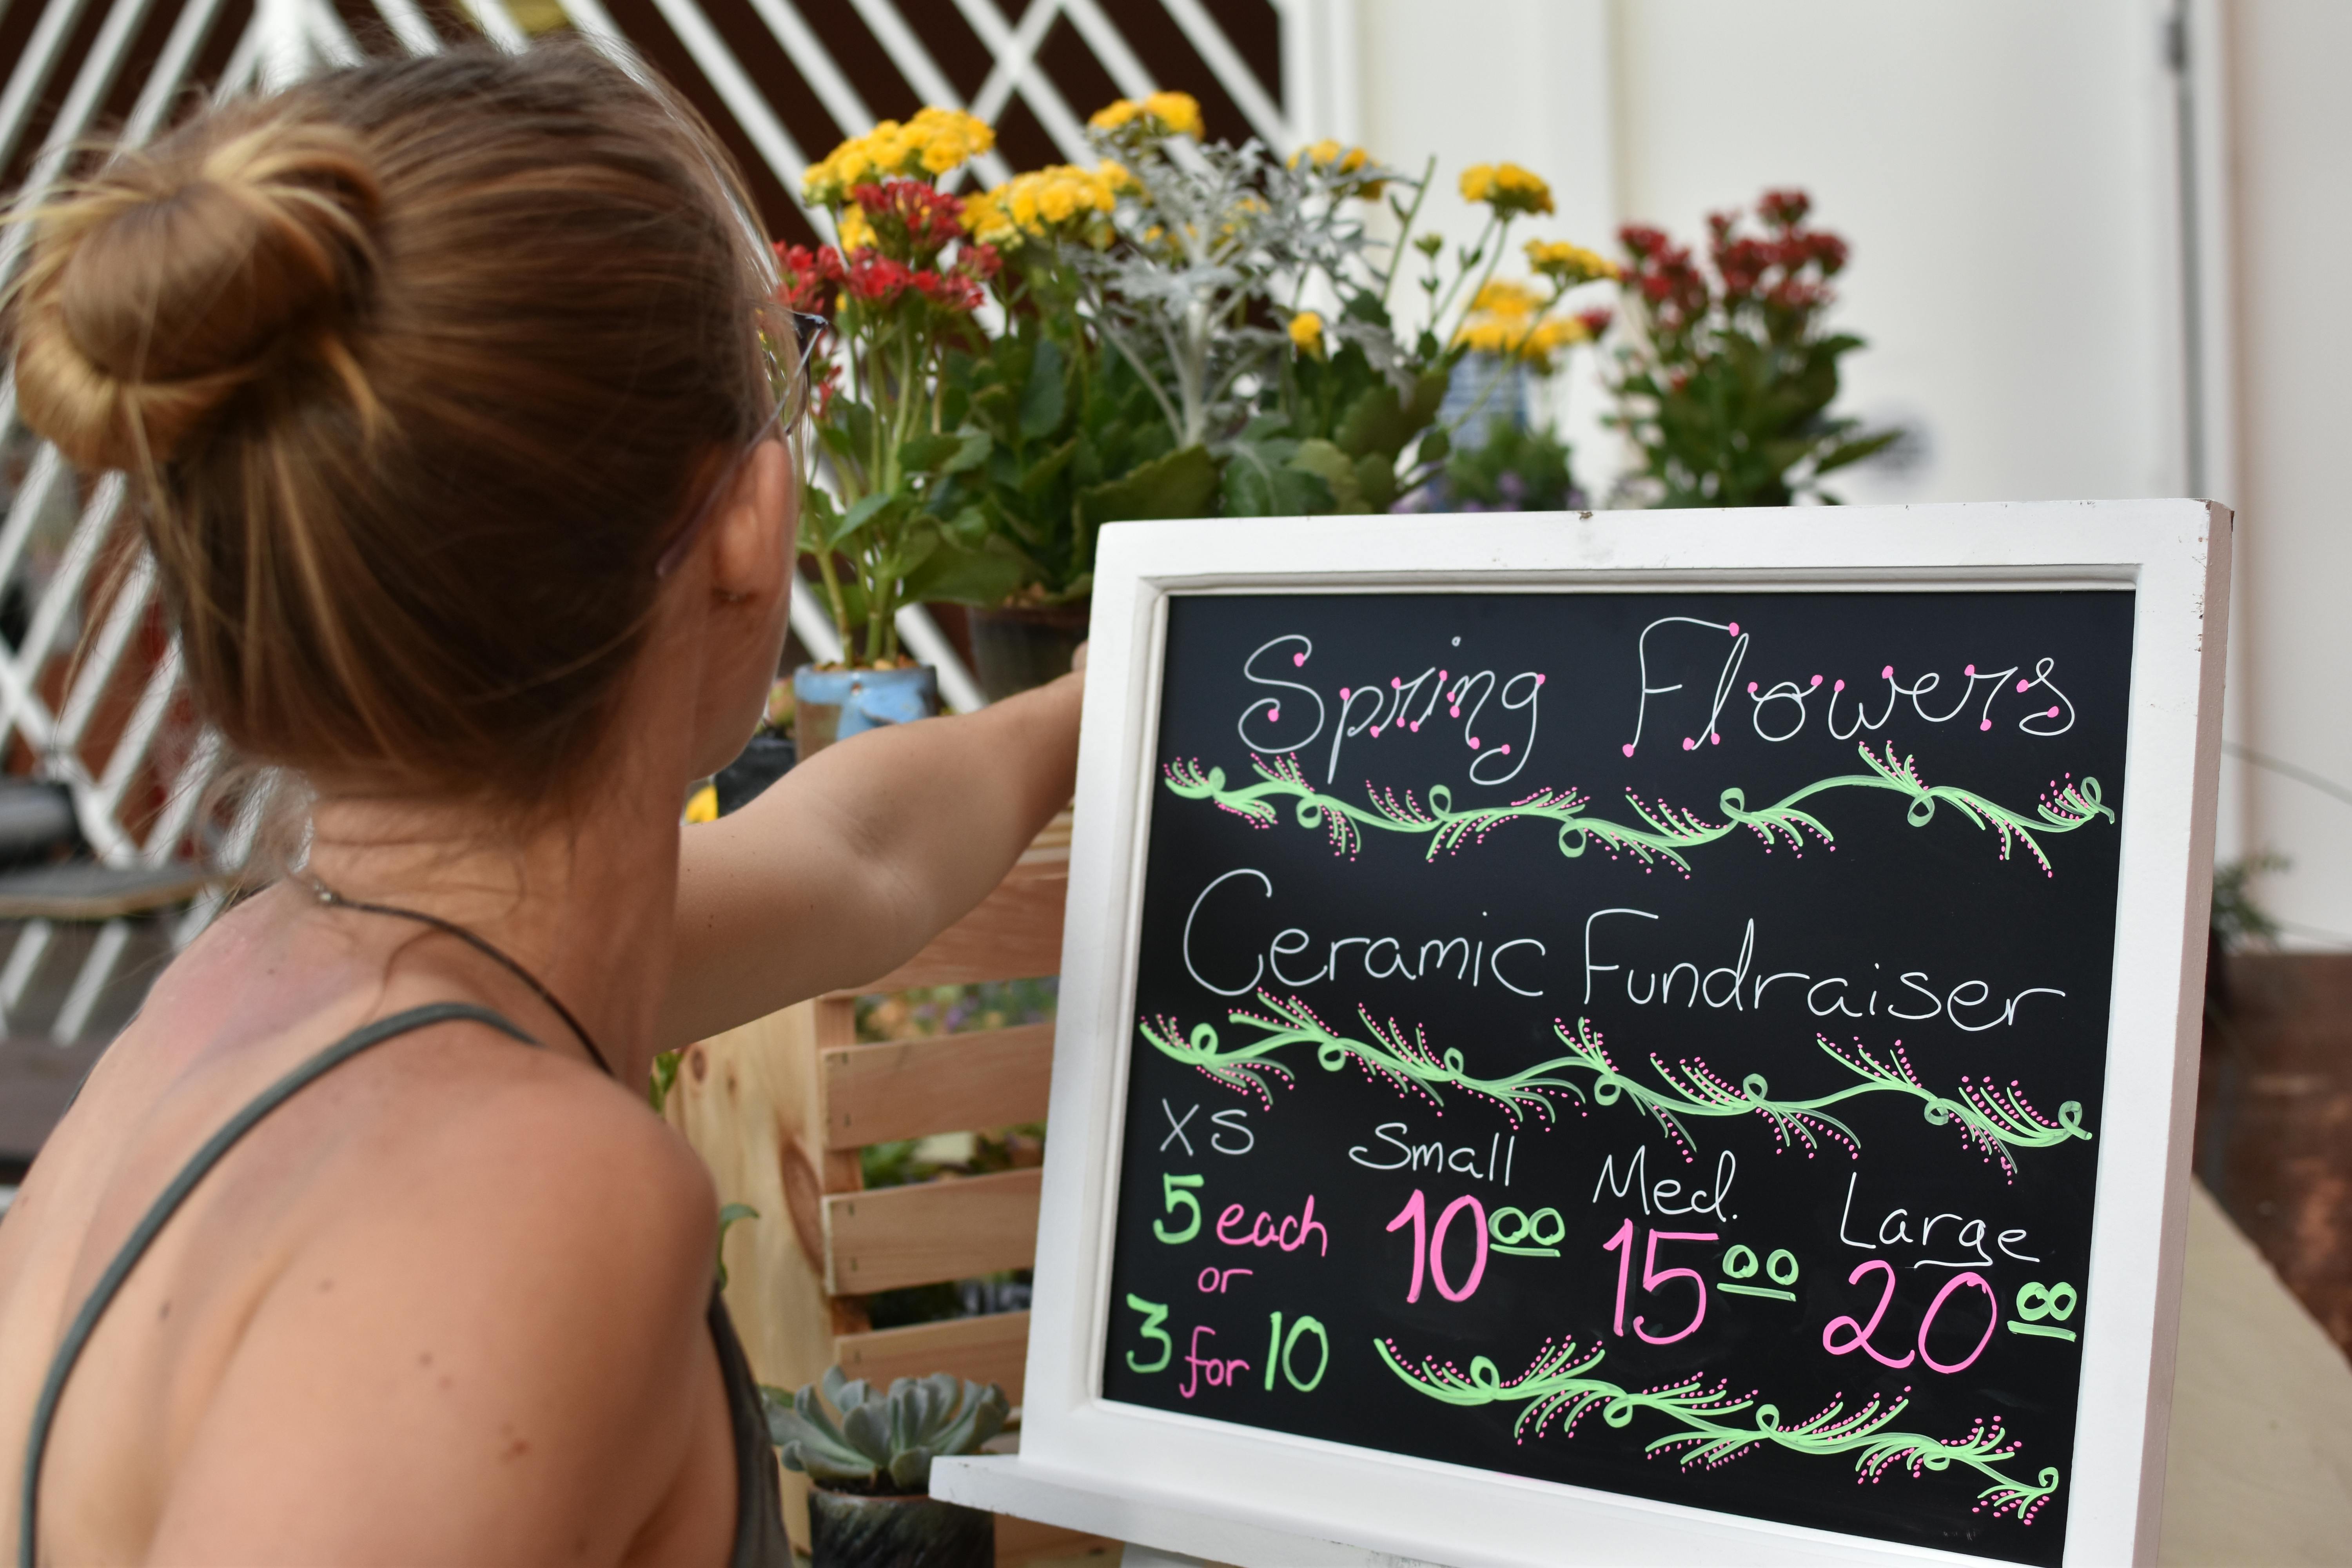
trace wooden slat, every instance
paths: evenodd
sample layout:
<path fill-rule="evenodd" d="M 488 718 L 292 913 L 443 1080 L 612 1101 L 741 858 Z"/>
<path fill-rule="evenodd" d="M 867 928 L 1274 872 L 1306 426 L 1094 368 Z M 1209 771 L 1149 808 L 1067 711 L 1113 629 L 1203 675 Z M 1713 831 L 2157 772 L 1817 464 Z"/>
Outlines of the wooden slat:
<path fill-rule="evenodd" d="M 1030 1312 L 1020 1310 L 837 1336 L 835 1342 L 835 1359 L 846 1375 L 883 1385 L 898 1377 L 922 1377 L 944 1371 L 975 1382 L 999 1384 L 1014 1405 L 1023 1401 Z"/>
<path fill-rule="evenodd" d="M 1034 1261 L 1042 1173 L 1034 1168 L 825 1197 L 826 1289 L 834 1295 L 856 1295 L 1027 1267 Z"/>
<path fill-rule="evenodd" d="M 1108 1537 L 1094 1536 L 1001 1513 L 996 1516 L 995 1559 L 999 1568 L 1020 1568 L 1024 1564 L 1098 1563 L 1109 1568 L 1118 1563 L 1123 1544 Z"/>
<path fill-rule="evenodd" d="M 1068 848 L 1066 845 L 1038 847 L 1027 852 L 984 900 L 899 968 L 854 990 L 856 994 L 897 991 L 932 985 L 974 984 L 1056 974 L 1060 969 L 1064 905 L 1066 898 Z"/>
<path fill-rule="evenodd" d="M 835 1151 L 942 1132 L 986 1130 L 1045 1118 L 1049 1091 L 1054 1027 L 1050 1023 L 891 1043 L 836 1047 L 821 1053 L 828 1142 Z"/>

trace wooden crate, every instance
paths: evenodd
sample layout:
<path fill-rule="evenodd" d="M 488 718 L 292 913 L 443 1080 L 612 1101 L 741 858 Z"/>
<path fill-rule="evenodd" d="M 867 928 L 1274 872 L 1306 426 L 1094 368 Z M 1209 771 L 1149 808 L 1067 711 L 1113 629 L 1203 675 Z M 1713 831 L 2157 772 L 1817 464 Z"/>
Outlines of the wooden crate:
<path fill-rule="evenodd" d="M 862 1300 L 873 1292 L 1029 1266 L 1034 1253 L 1041 1173 L 1030 1169 L 866 1192 L 858 1152 L 867 1144 L 1042 1120 L 1047 1108 L 1053 1028 L 1033 1026 L 885 1044 L 856 1042 L 854 1001 L 860 994 L 1038 977 L 1058 972 L 1067 879 L 1068 813 L 1048 827 L 983 902 L 900 967 L 856 990 L 817 998 L 694 1046 L 687 1053 L 666 1113 L 709 1163 L 722 1202 L 747 1203 L 761 1218 L 734 1226 L 726 1238 L 729 1307 L 759 1380 L 788 1390 L 814 1380 L 832 1363 L 871 1382 L 941 1372 L 1003 1385 L 1016 1406 L 1022 1399 L 1029 1313 L 1014 1312 L 874 1331 Z M 1010 1518 L 999 1518 L 998 1562 L 1074 1558 L 1117 1543 Z M 787 1472 L 787 1523 L 806 1542 L 805 1479 Z"/>

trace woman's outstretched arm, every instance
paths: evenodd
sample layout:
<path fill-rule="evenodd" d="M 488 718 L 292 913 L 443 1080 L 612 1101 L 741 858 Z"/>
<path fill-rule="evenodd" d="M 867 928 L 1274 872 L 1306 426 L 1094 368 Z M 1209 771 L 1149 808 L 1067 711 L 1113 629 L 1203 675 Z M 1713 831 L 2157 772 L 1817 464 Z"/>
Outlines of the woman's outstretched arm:
<path fill-rule="evenodd" d="M 982 900 L 1073 792 L 1082 678 L 1074 674 L 975 713 L 871 731 L 816 754 L 736 814 L 682 832 L 677 950 L 658 1042 L 666 1049 L 722 1031 L 809 996 L 879 978 Z"/>

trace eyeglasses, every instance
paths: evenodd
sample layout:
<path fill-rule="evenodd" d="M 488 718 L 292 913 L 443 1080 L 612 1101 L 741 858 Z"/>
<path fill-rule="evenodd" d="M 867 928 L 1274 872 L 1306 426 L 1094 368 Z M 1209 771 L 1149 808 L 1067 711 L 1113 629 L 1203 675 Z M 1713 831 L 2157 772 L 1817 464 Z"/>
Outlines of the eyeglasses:
<path fill-rule="evenodd" d="M 709 489 L 699 504 L 657 558 L 653 573 L 657 581 L 667 578 L 683 562 L 716 514 L 752 452 L 780 431 L 786 444 L 796 479 L 806 489 L 809 442 L 805 421 L 813 403 L 808 366 L 829 324 L 823 317 L 796 311 L 788 313 L 795 341 L 796 358 L 787 373 L 772 333 L 761 331 L 759 346 L 777 403 L 768 416 Z"/>

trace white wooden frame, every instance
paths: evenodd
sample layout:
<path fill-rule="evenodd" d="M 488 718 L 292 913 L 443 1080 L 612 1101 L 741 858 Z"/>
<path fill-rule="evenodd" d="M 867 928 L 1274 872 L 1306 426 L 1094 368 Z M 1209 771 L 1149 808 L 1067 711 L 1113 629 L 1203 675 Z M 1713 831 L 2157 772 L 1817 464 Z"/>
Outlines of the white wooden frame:
<path fill-rule="evenodd" d="M 2170 1397 L 2201 1011 L 2230 566 L 2231 514 L 2201 501 L 2166 500 L 1699 512 L 1202 521 L 1116 525 L 1100 536 L 1070 885 L 1071 905 L 1090 914 L 1066 926 L 1022 1450 L 1018 1457 L 939 1462 L 934 1494 L 1225 1562 L 1273 1564 L 1423 1561 L 1458 1563 L 1983 1561 L 1349 1447 L 1106 1401 L 1100 1394 L 1140 902 L 1167 599 L 1171 593 L 1411 591 L 1908 590 L 2132 587 L 2137 593 L 2109 1048 L 2065 1562 L 2154 1562 Z"/>

